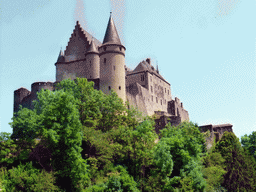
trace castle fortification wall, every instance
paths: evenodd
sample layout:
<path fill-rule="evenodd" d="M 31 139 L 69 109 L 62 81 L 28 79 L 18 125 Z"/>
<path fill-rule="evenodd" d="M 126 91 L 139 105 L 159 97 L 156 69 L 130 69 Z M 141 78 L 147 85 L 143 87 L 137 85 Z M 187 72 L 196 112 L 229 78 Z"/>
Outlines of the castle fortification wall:
<path fill-rule="evenodd" d="M 186 111 L 183 107 L 183 103 L 181 103 L 179 99 L 176 96 L 175 99 L 168 102 L 168 110 L 167 108 L 168 113 L 175 116 L 179 116 L 181 117 L 181 121 L 188 120 L 189 122 L 189 116 L 188 111 Z"/>
<path fill-rule="evenodd" d="M 23 88 L 18 89 L 14 91 L 14 112 L 18 112 L 19 108 L 19 105 L 21 105 L 23 99 L 31 94 L 31 92 L 25 88 L 21 87 Z"/>

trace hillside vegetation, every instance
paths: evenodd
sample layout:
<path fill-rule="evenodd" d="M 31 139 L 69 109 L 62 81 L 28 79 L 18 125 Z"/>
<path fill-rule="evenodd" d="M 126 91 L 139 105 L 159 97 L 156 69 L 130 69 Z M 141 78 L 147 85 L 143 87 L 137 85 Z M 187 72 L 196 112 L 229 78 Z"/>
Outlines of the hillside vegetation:
<path fill-rule="evenodd" d="M 159 136 L 155 133 L 153 117 L 144 117 L 127 103 L 125 105 L 114 91 L 109 96 L 93 88 L 93 83 L 79 77 L 75 82 L 69 79 L 63 81 L 58 84 L 55 91 L 41 90 L 38 94 L 38 100 L 34 101 L 34 109 L 32 110 L 20 107 L 19 111 L 13 118 L 10 124 L 14 130 L 12 134 L 3 132 L 0 135 L 0 188 L 4 191 L 73 191 L 104 192 L 117 191 L 121 192 L 152 191 L 156 192 L 181 191 L 256 191 L 256 131 L 251 135 L 242 137 L 242 145 L 233 133 L 225 132 L 221 139 L 207 152 L 205 144 L 205 135 L 199 131 L 197 124 L 190 122 L 183 122 L 175 128 L 168 124 L 161 132 Z"/>

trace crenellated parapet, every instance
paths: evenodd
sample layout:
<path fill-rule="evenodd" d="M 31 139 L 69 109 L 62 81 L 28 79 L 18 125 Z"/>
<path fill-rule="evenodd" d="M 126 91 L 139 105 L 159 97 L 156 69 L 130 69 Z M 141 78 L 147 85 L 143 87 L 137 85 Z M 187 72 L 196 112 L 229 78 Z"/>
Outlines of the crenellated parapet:
<path fill-rule="evenodd" d="M 175 97 L 175 99 L 168 102 L 168 110 L 167 108 L 168 113 L 175 116 L 179 116 L 181 117 L 181 121 L 188 120 L 189 120 L 189 116 L 188 111 L 186 111 L 183 107 L 183 103 L 181 103 L 179 98 Z"/>
<path fill-rule="evenodd" d="M 32 101 L 37 99 L 37 92 L 41 91 L 41 89 L 47 89 L 53 91 L 54 89 L 54 83 L 52 82 L 36 82 L 31 85 L 31 91 L 30 91 L 25 88 L 21 88 L 14 91 L 14 112 L 18 112 L 19 110 L 19 105 L 22 105 L 22 107 L 30 109 L 33 109 Z"/>

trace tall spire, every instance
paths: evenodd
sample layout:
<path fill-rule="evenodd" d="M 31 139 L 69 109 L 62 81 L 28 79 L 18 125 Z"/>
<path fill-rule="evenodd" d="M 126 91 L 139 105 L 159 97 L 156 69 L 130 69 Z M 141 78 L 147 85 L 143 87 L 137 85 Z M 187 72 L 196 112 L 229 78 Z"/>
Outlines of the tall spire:
<path fill-rule="evenodd" d="M 99 53 L 96 47 L 94 42 L 94 38 L 92 38 L 91 45 L 90 43 L 89 48 L 87 52 L 90 53 L 88 52 Z"/>
<path fill-rule="evenodd" d="M 65 58 L 63 52 L 62 53 L 62 48 L 61 48 L 57 61 L 58 62 L 65 62 Z"/>
<path fill-rule="evenodd" d="M 108 24 L 105 35 L 103 42 L 103 44 L 120 44 L 121 46 L 121 42 L 116 29 L 112 16 L 112 14 L 111 14 L 112 12 L 110 12 L 110 16 Z"/>

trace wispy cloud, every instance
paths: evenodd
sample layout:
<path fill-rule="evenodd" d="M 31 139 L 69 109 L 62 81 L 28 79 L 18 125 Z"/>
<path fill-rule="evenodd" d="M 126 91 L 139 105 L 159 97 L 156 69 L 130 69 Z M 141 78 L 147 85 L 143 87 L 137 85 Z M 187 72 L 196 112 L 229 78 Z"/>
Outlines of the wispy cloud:
<path fill-rule="evenodd" d="M 219 4 L 219 13 L 218 13 L 220 16 L 224 16 L 229 14 L 235 7 L 238 2 L 238 0 L 218 0 Z"/>

